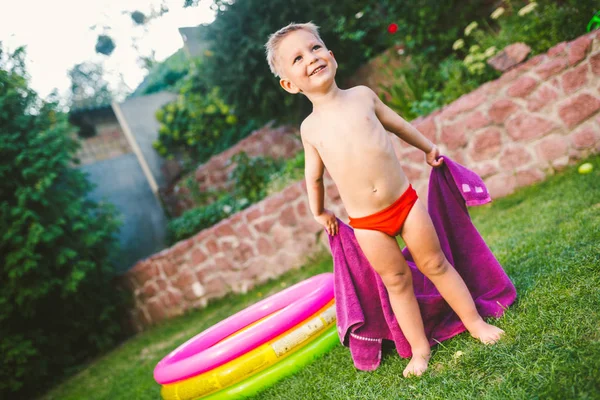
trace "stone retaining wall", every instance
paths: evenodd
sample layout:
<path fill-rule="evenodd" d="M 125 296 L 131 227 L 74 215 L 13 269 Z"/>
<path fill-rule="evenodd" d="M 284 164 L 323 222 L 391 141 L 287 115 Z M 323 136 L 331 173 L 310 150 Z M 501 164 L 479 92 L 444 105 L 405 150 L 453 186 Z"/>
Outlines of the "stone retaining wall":
<path fill-rule="evenodd" d="M 422 133 L 440 145 L 442 152 L 479 173 L 484 179 L 493 197 L 504 196 L 523 186 L 542 180 L 554 171 L 600 150 L 600 34 L 592 33 L 569 43 L 560 43 L 543 55 L 537 56 L 434 113 L 412 122 Z M 198 234 L 135 265 L 122 279 L 134 294 L 135 302 L 132 319 L 137 329 L 182 313 L 187 309 L 205 306 L 207 301 L 230 292 L 244 292 L 256 284 L 303 264 L 309 256 L 324 246 L 316 236 L 321 230 L 310 214 L 304 183 L 299 182 Z M 420 151 L 395 139 L 395 149 L 406 173 L 421 196 L 425 195 L 429 170 Z M 326 206 L 347 221 L 336 187 L 330 180 L 326 180 Z"/>
<path fill-rule="evenodd" d="M 197 167 L 193 175 L 194 184 L 199 192 L 227 190 L 229 189 L 228 175 L 236 165 L 231 163 L 232 156 L 240 152 L 246 152 L 250 157 L 263 156 L 268 156 L 276 159 L 280 158 L 289 159 L 296 155 L 302 148 L 298 130 L 289 126 L 274 128 L 269 124 L 255 132 L 232 147 L 221 153 L 212 157 L 205 163 Z M 162 192 L 163 200 L 171 216 L 179 216 L 185 211 L 198 206 L 190 188 L 185 183 L 190 179 L 189 175 L 182 178 L 176 183 Z"/>

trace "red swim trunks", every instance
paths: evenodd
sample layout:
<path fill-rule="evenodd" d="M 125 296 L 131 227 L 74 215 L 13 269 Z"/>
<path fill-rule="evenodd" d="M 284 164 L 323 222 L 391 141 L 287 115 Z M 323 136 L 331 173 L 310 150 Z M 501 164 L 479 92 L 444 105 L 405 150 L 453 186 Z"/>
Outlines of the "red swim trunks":
<path fill-rule="evenodd" d="M 408 189 L 391 205 L 380 211 L 366 217 L 356 218 L 349 217 L 349 223 L 353 228 L 358 229 L 376 230 L 387 234 L 391 236 L 395 236 L 399 234 L 410 211 L 418 198 L 416 192 L 410 184 Z"/>

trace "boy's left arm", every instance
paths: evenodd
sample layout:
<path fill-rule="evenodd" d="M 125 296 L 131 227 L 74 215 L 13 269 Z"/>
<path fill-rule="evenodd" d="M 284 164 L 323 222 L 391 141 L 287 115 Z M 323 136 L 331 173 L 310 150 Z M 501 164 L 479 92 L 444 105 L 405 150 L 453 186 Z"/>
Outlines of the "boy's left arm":
<path fill-rule="evenodd" d="M 421 150 L 425 153 L 427 163 L 435 168 L 443 163 L 441 159 L 438 160 L 439 154 L 439 150 L 436 145 L 429 140 L 411 124 L 404 119 L 380 100 L 375 93 L 369 90 L 375 103 L 375 113 L 385 129 L 391 132 L 401 139 L 413 146 Z"/>

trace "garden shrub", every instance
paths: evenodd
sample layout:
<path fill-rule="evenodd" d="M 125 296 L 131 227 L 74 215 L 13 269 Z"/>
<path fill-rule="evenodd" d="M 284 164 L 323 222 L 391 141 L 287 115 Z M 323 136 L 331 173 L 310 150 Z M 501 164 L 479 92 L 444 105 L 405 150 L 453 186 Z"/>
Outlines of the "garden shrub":
<path fill-rule="evenodd" d="M 167 240 L 171 244 L 189 237 L 204 229 L 205 229 L 261 200 L 267 196 L 268 183 L 274 173 L 282 168 L 282 162 L 268 157 L 249 157 L 244 151 L 232 156 L 231 162 L 237 164 L 229 176 L 232 187 L 231 192 L 221 195 L 212 203 L 186 211 L 179 217 L 175 218 L 169 222 Z"/>
<path fill-rule="evenodd" d="M 527 1 L 517 0 L 506 0 L 505 5 L 506 12 L 495 20 L 493 29 L 482 29 L 483 33 L 481 39 L 482 47 L 494 46 L 499 49 L 516 42 L 523 42 L 531 47 L 533 55 L 543 53 L 559 42 L 572 40 L 586 33 L 586 27 L 592 17 L 600 8 L 600 3 L 596 0 L 538 0 L 535 7 L 530 7 L 530 11 L 519 15 L 519 11 L 529 3 Z"/>
<path fill-rule="evenodd" d="M 221 88 L 223 99 L 234 108 L 240 119 L 258 119 L 261 123 L 276 118 L 282 121 L 297 122 L 310 111 L 310 104 L 302 95 L 292 96 L 281 90 L 277 79 L 271 74 L 265 59 L 264 45 L 270 34 L 291 22 L 301 22 L 312 21 L 319 26 L 322 37 L 339 61 L 338 81 L 341 85 L 367 60 L 398 42 L 406 44 L 410 53 L 425 53 L 435 62 L 451 52 L 451 45 L 462 26 L 474 18 L 488 14 L 493 2 L 451 0 L 442 2 L 435 0 L 420 0 L 412 2 L 402 2 L 391 0 L 372 0 L 327 2 L 318 0 L 246 0 L 242 1 L 214 0 L 218 12 L 215 21 L 206 28 L 204 36 L 209 42 L 213 55 L 206 59 L 208 80 Z M 390 23 L 397 23 L 398 33 L 389 34 L 387 28 Z"/>
<path fill-rule="evenodd" d="M 251 204 L 259 201 L 266 197 L 267 193 L 268 182 L 273 174 L 281 169 L 283 163 L 270 157 L 249 157 L 245 152 L 241 152 L 233 156 L 232 160 L 236 165 L 230 176 L 230 180 L 233 185 L 233 192 L 236 197 L 242 199 L 247 199 Z"/>
<path fill-rule="evenodd" d="M 182 48 L 178 50 L 161 63 L 156 63 L 150 70 L 142 83 L 131 96 L 144 95 L 159 92 L 164 90 L 179 91 L 181 83 L 190 71 L 190 67 L 193 63 L 186 54 Z"/>
<path fill-rule="evenodd" d="M 0 297 L 0 398 L 29 399 L 66 374 L 68 370 L 113 345 L 121 335 L 119 320 L 120 297 L 111 281 L 114 275 L 111 258 L 116 252 L 118 226 L 114 208 L 94 203 L 85 197 L 93 187 L 80 171 L 71 167 L 78 144 L 71 136 L 72 128 L 54 100 L 43 101 L 28 87 L 23 48 L 6 54 L 0 45 L 0 191 L 0 279 L 2 286 Z"/>
<path fill-rule="evenodd" d="M 271 175 L 266 191 L 267 191 L 267 195 L 272 195 L 281 191 L 290 185 L 298 181 L 304 177 L 305 157 L 304 151 L 300 151 L 292 158 L 285 161 L 282 168 L 278 171 Z"/>
<path fill-rule="evenodd" d="M 167 240 L 170 246 L 179 241 L 190 237 L 202 230 L 214 225 L 233 214 L 242 210 L 251 204 L 248 201 L 243 199 L 239 200 L 230 194 L 223 195 L 213 203 L 186 211 L 180 216 L 171 220 L 168 224 L 167 231 Z"/>
<path fill-rule="evenodd" d="M 426 31 L 424 23 L 432 16 L 426 13 L 417 18 L 408 4 L 403 5 L 405 11 L 402 15 L 407 16 L 406 25 L 399 25 L 399 31 L 404 28 L 411 39 L 406 43 L 410 52 L 417 52 L 408 62 L 407 66 L 393 71 L 395 78 L 394 83 L 381 88 L 381 96 L 387 104 L 408 120 L 427 114 L 440 107 L 475 89 L 485 82 L 498 78 L 502 74 L 494 69 L 486 62 L 507 45 L 517 42 L 524 42 L 532 48 L 532 55 L 544 52 L 557 43 L 573 39 L 585 33 L 587 23 L 597 8 L 597 2 L 588 0 L 580 1 L 571 0 L 558 2 L 549 0 L 534 2 L 509 0 L 502 2 L 503 6 L 480 18 L 473 18 L 468 24 L 460 25 L 455 23 L 442 34 L 431 36 L 437 38 L 428 46 L 428 38 L 424 37 L 411 44 L 412 36 L 409 32 L 422 32 L 416 26 L 421 26 Z"/>
<path fill-rule="evenodd" d="M 183 163 L 184 169 L 190 169 L 207 160 L 213 155 L 223 151 L 247 136 L 254 130 L 258 128 L 258 124 L 254 120 L 249 120 L 244 124 L 240 124 L 234 110 L 221 99 L 219 88 L 206 83 L 203 77 L 203 66 L 202 61 L 198 59 L 192 66 L 189 74 L 185 77 L 177 100 L 161 107 L 156 113 L 156 117 L 160 124 L 159 137 L 154 143 L 154 147 L 163 157 L 180 159 Z"/>

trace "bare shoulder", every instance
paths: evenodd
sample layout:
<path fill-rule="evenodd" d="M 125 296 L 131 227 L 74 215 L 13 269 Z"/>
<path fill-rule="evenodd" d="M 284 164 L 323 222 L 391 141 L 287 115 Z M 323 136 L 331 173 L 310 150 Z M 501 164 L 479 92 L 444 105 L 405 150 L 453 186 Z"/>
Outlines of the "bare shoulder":
<path fill-rule="evenodd" d="M 315 118 L 313 114 L 311 114 L 305 118 L 301 124 L 300 128 L 300 132 L 302 139 L 302 140 L 310 142 L 310 138 L 313 134 L 315 127 Z"/>
<path fill-rule="evenodd" d="M 372 99 L 372 98 L 377 96 L 374 91 L 368 87 L 363 85 L 358 85 L 347 90 L 353 95 L 360 96 L 366 98 Z"/>

